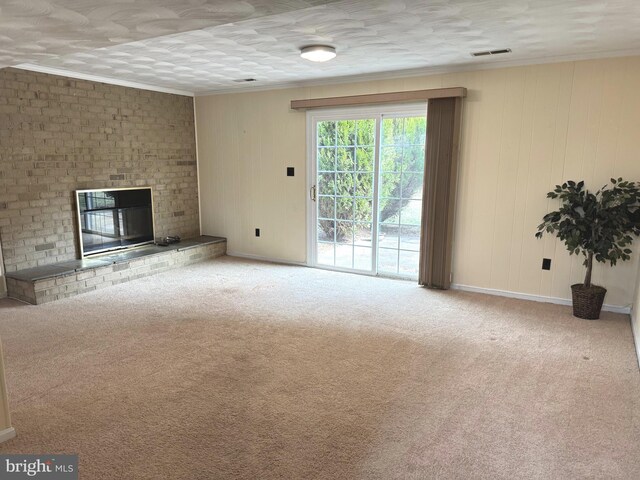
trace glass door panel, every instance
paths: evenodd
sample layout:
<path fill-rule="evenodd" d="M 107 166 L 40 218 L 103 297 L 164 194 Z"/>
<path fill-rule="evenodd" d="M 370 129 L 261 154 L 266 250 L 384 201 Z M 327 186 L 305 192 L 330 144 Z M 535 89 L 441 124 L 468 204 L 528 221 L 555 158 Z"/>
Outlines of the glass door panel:
<path fill-rule="evenodd" d="M 375 136 L 376 123 L 375 119 L 324 121 L 317 123 L 317 201 L 316 264 L 321 265 L 372 272 L 374 257 L 372 228 L 374 224 L 373 200 L 374 192 Z"/>
<path fill-rule="evenodd" d="M 414 117 L 383 117 L 381 131 L 380 175 L 378 221 L 378 273 L 416 278 L 418 273 L 420 228 L 422 211 L 422 196 L 426 127 L 426 116 Z"/>

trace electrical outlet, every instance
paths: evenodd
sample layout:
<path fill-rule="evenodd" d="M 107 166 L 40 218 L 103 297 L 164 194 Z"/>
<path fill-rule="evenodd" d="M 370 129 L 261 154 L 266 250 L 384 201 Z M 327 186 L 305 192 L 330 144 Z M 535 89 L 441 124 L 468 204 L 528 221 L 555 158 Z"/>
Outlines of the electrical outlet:
<path fill-rule="evenodd" d="M 287 176 L 293 177 L 294 175 L 294 167 L 287 167 Z"/>
<path fill-rule="evenodd" d="M 256 237 L 260 237 L 260 230 L 261 229 L 257 228 L 255 230 L 255 235 Z"/>
<path fill-rule="evenodd" d="M 545 270 L 550 270 L 551 268 L 551 259 L 547 258 L 543 258 L 542 265 L 542 269 Z"/>

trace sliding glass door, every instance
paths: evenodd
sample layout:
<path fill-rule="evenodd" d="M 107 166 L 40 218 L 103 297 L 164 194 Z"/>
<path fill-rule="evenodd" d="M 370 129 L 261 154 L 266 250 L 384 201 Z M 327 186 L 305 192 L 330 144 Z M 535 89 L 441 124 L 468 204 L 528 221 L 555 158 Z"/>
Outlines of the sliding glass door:
<path fill-rule="evenodd" d="M 426 122 L 424 105 L 417 109 L 392 112 L 339 112 L 310 116 L 310 139 L 312 163 L 310 179 L 310 264 L 326 268 L 412 278 L 417 277 Z"/>

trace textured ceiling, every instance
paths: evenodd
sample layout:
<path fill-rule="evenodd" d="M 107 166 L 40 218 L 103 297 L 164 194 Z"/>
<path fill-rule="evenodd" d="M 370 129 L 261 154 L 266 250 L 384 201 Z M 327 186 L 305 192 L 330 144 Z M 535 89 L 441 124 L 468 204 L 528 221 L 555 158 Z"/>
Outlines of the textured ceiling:
<path fill-rule="evenodd" d="M 0 0 L 0 68 L 26 62 L 33 63 L 53 56 L 115 45 L 155 37 L 276 14 L 328 3 L 335 0 L 246 0 L 242 1 L 228 0 L 103 0 Z"/>
<path fill-rule="evenodd" d="M 563 56 L 640 51 L 640 0 L 432 0 L 346 0 L 335 2 L 207 2 L 201 1 L 181 2 L 191 8 L 174 8 L 175 20 L 156 20 L 143 6 L 152 3 L 162 9 L 172 1 L 159 2 L 119 2 L 84 12 L 89 17 L 97 12 L 122 26 L 123 34 L 156 37 L 90 50 L 83 46 L 84 51 L 63 56 L 41 56 L 28 62 L 72 71 L 198 93 L 260 85 L 288 84 L 325 78 L 503 60 L 513 61 Z M 337 48 L 338 58 L 327 63 L 315 64 L 299 58 L 299 47 L 313 43 L 331 44 Z M 505 56 L 472 58 L 469 52 L 510 47 L 514 52 Z M 212 26 L 184 27 L 189 22 L 201 22 L 202 13 L 207 12 Z M 249 84 L 232 82 L 242 78 L 256 78 L 257 82 Z M 98 34 L 100 42 L 113 38 L 113 33 Z M 166 29 L 190 31 L 160 36 Z M 46 2 L 24 1 L 19 4 L 50 5 Z M 88 5 L 95 0 L 64 2 Z M 0 25 L 0 42 L 5 33 L 4 26 Z M 213 7 L 219 7 L 221 12 L 217 17 Z M 75 36 L 83 28 L 76 25 Z"/>

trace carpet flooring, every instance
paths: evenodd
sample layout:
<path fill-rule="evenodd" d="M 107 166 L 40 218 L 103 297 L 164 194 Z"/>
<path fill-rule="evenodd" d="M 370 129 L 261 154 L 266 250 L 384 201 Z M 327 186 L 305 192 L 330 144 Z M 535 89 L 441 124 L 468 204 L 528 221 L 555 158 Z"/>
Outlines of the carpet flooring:
<path fill-rule="evenodd" d="M 7 379 L 16 438 L 0 446 L 0 453 L 79 453 L 80 479 L 640 479 L 640 381 L 628 316 L 604 313 L 600 322 L 573 318 L 568 307 L 451 291 L 428 291 L 411 283 L 225 257 L 36 308 L 5 299 L 0 302 L 0 334 L 5 350 Z"/>

